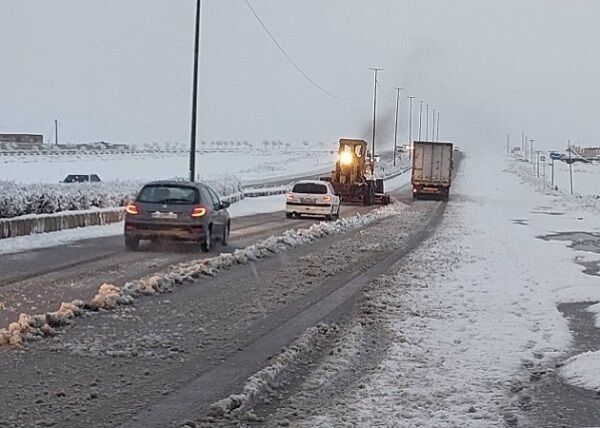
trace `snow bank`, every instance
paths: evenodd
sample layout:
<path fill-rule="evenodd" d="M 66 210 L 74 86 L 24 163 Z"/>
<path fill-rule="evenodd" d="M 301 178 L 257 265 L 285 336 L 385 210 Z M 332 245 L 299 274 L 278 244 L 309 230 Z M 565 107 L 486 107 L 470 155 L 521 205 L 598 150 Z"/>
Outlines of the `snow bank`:
<path fill-rule="evenodd" d="M 322 222 L 314 224 L 305 229 L 289 230 L 278 236 L 272 236 L 248 247 L 236 250 L 232 253 L 223 253 L 215 257 L 190 261 L 173 266 L 165 273 L 157 273 L 144 278 L 126 283 L 123 287 L 105 283 L 101 285 L 95 297 L 88 303 L 77 301 L 63 304 L 57 312 L 33 316 L 22 314 L 23 320 L 22 324 L 10 325 L 8 329 L 0 329 L 0 345 L 9 344 L 16 347 L 20 346 L 23 338 L 31 339 L 47 335 L 45 331 L 52 332 L 52 327 L 68 324 L 70 319 L 86 311 L 111 310 L 118 306 L 132 304 L 137 297 L 159 294 L 171 291 L 180 284 L 193 282 L 203 276 L 214 276 L 220 271 L 232 268 L 237 265 L 244 265 L 257 260 L 277 254 L 282 254 L 296 247 L 314 242 L 323 238 L 361 228 L 381 219 L 401 213 L 405 204 L 396 203 L 372 211 L 363 215 L 359 214 L 332 222 Z M 74 308 L 81 309 L 76 312 Z"/>
<path fill-rule="evenodd" d="M 598 369 L 600 366 L 600 351 L 590 351 L 575 356 L 567 360 L 564 366 L 560 368 L 559 372 L 566 382 L 576 387 L 579 387 L 596 391 L 600 390 L 600 370 Z"/>
<path fill-rule="evenodd" d="M 221 417 L 227 414 L 238 416 L 246 416 L 252 419 L 254 416 L 251 410 L 260 398 L 273 389 L 278 387 L 283 379 L 301 358 L 313 350 L 318 342 L 327 335 L 331 327 L 321 322 L 317 327 L 308 328 L 291 346 L 286 348 L 273 359 L 271 363 L 247 379 L 240 394 L 233 394 L 211 405 L 211 416 Z"/>

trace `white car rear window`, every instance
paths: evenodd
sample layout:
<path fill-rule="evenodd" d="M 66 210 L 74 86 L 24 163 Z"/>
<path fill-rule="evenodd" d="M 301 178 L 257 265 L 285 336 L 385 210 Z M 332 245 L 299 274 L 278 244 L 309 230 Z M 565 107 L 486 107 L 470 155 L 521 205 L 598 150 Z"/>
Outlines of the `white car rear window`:
<path fill-rule="evenodd" d="M 323 184 L 311 183 L 299 183 L 293 186 L 292 193 L 319 194 L 327 194 L 328 192 L 327 186 Z"/>

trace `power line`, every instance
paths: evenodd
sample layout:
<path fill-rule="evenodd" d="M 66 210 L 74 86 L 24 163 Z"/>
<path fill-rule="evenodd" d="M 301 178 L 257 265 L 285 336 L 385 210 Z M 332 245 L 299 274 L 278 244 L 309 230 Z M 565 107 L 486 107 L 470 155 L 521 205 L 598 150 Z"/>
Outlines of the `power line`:
<path fill-rule="evenodd" d="M 387 92 L 385 91 L 379 82 L 378 80 L 377 82 L 377 86 L 380 90 L 383 96 L 390 101 L 395 103 L 396 99 L 395 97 L 388 96 Z"/>
<path fill-rule="evenodd" d="M 305 73 L 288 54 L 282 46 L 277 40 L 267 27 L 251 4 L 249 0 L 245 0 L 245 2 L 252 13 L 263 29 L 276 46 L 285 57 L 296 70 L 311 84 L 316 88 L 325 94 L 334 98 L 342 100 L 349 100 L 354 99 L 338 96 L 325 89 L 316 82 Z"/>

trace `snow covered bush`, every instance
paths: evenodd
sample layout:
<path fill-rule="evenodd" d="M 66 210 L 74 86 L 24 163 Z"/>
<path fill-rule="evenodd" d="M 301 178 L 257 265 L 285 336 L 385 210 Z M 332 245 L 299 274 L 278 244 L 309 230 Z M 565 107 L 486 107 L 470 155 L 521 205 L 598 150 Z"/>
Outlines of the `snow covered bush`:
<path fill-rule="evenodd" d="M 0 218 L 9 218 L 31 214 L 48 214 L 62 211 L 81 210 L 93 208 L 104 208 L 124 206 L 129 201 L 133 199 L 139 190 L 146 183 L 139 181 L 119 181 L 95 183 L 45 184 L 25 184 L 13 182 L 0 181 Z M 223 197 L 241 193 L 240 180 L 233 176 L 224 176 L 204 181 Z"/>

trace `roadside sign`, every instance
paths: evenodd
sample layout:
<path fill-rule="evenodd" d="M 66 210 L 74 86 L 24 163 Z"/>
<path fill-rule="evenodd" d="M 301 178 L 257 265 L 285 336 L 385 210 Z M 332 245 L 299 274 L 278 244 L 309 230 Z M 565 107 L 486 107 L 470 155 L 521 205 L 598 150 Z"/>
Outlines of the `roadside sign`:
<path fill-rule="evenodd" d="M 543 155 L 540 157 L 540 161 L 544 162 L 545 160 L 545 156 Z"/>

